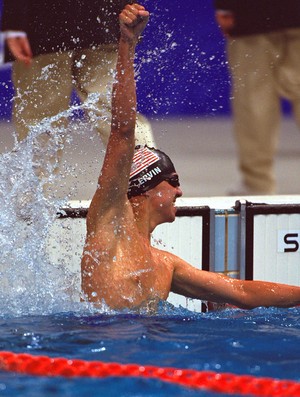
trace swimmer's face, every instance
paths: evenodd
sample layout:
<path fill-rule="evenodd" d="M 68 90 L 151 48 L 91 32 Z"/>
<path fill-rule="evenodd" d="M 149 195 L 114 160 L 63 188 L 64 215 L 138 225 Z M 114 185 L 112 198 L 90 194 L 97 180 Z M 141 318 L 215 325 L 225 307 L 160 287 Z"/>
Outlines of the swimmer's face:
<path fill-rule="evenodd" d="M 173 222 L 175 220 L 176 212 L 175 203 L 177 198 L 182 196 L 182 191 L 180 187 L 178 175 L 177 173 L 173 173 L 168 176 L 160 183 L 152 189 L 147 192 L 147 195 L 150 197 L 152 206 L 160 219 L 159 218 L 159 223 L 169 222 Z"/>

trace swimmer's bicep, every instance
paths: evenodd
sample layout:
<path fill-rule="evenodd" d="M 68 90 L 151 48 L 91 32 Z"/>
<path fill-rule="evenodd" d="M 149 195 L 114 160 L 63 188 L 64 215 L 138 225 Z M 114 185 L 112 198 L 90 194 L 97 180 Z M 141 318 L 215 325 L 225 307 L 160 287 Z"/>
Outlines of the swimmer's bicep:
<path fill-rule="evenodd" d="M 94 229 L 99 223 L 108 222 L 110 217 L 112 219 L 118 217 L 121 210 L 122 211 L 127 199 L 128 182 L 131 165 L 131 152 L 128 156 L 126 145 L 128 145 L 119 141 L 118 143 L 114 142 L 110 142 L 110 145 L 116 145 L 111 148 L 109 146 L 105 157 L 100 175 L 98 179 L 97 187 L 93 197 L 88 211 L 87 222 L 87 228 Z"/>
<path fill-rule="evenodd" d="M 175 293 L 183 295 L 187 297 L 193 298 L 197 298 L 201 299 L 201 290 L 202 282 L 201 271 L 197 269 L 182 259 L 173 255 L 173 275 L 171 287 L 171 291 Z"/>
<path fill-rule="evenodd" d="M 172 292 L 178 293 L 188 297 L 205 300 L 209 300 L 221 303 L 228 300 L 230 293 L 230 288 L 228 288 L 228 278 L 213 272 L 197 269 L 183 260 L 179 260 L 175 263 L 172 286 Z"/>
<path fill-rule="evenodd" d="M 97 189 L 95 193 L 95 202 L 100 201 L 101 207 L 107 208 L 118 204 L 121 199 L 120 205 L 127 196 L 128 185 L 133 153 L 133 149 L 128 146 L 128 142 L 121 138 L 115 142 L 112 136 L 110 139 L 97 185 Z"/>
<path fill-rule="evenodd" d="M 115 228 L 117 230 L 119 226 L 126 217 L 127 220 L 128 214 L 127 216 L 126 206 L 119 204 L 114 206 L 112 205 L 107 205 L 107 200 L 102 201 L 102 198 L 97 201 L 94 196 L 88 211 L 86 224 L 87 232 L 87 236 L 92 236 L 104 230 L 108 231 Z M 128 197 L 124 197 L 124 201 L 126 201 Z"/>

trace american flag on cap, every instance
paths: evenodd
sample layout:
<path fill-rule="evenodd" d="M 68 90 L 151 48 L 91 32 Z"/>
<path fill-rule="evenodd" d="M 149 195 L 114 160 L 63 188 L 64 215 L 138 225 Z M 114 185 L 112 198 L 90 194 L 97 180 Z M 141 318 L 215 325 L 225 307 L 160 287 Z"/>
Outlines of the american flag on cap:
<path fill-rule="evenodd" d="M 134 177 L 136 175 L 146 168 L 153 164 L 159 160 L 159 156 L 155 153 L 150 150 L 146 147 L 142 147 L 137 150 L 136 151 L 134 155 L 131 169 L 130 178 Z"/>

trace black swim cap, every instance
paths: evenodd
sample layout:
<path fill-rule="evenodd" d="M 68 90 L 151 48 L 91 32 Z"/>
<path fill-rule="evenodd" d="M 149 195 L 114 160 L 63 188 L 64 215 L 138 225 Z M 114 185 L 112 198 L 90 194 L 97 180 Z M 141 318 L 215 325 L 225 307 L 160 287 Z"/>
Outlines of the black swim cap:
<path fill-rule="evenodd" d="M 140 195 L 155 187 L 173 173 L 176 173 L 174 165 L 168 156 L 163 152 L 157 149 L 146 146 L 136 146 L 131 169 L 128 192 L 127 194 L 129 199 L 132 197 Z"/>

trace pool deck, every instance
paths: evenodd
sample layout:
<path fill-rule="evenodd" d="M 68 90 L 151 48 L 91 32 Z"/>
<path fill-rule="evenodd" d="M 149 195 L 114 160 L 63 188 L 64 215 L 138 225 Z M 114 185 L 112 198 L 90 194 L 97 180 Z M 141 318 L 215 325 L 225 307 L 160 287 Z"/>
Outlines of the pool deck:
<path fill-rule="evenodd" d="M 235 143 L 232 132 L 232 119 L 228 118 L 178 118 L 152 119 L 151 121 L 157 146 L 168 153 L 173 160 L 180 176 L 181 184 L 185 197 L 200 197 L 204 198 L 226 196 L 227 189 L 239 180 Z M 70 200 L 89 200 L 92 196 L 96 186 L 96 182 L 103 157 L 104 149 L 96 133 L 88 126 L 79 134 L 75 132 L 77 126 L 75 122 L 69 126 L 73 138 L 71 144 L 67 145 L 64 155 L 64 163 L 74 166 L 77 176 L 68 176 L 64 181 L 64 185 L 57 188 L 61 197 L 72 187 L 76 187 L 70 196 Z M 299 176 L 300 162 L 300 134 L 292 118 L 287 118 L 282 120 L 282 126 L 278 151 L 275 162 L 276 175 L 279 195 L 295 195 L 300 194 L 300 180 Z M 12 133 L 14 129 L 12 122 L 0 122 L 0 145 L 2 153 L 11 150 L 13 143 Z"/>

